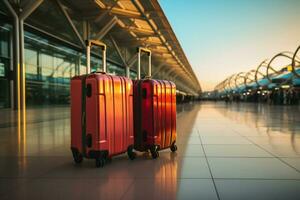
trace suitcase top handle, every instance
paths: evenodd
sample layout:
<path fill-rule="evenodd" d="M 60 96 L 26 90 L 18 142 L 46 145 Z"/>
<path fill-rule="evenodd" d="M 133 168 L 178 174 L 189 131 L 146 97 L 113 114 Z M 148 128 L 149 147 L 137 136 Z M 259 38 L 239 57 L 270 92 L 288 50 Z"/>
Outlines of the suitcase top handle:
<path fill-rule="evenodd" d="M 144 53 L 142 52 L 146 53 L 149 59 L 148 60 L 148 72 L 147 77 L 151 77 L 151 66 L 152 68 L 151 63 L 151 50 L 145 48 L 139 47 L 138 49 L 137 47 L 138 57 L 138 64 L 137 75 L 137 79 L 140 80 L 141 78 L 141 53 Z"/>
<path fill-rule="evenodd" d="M 87 63 L 86 74 L 89 74 L 91 72 L 90 61 L 90 57 L 91 47 L 93 46 L 97 46 L 101 48 L 102 52 L 102 71 L 106 73 L 106 45 L 103 43 L 97 40 L 86 40 L 86 55 Z"/>

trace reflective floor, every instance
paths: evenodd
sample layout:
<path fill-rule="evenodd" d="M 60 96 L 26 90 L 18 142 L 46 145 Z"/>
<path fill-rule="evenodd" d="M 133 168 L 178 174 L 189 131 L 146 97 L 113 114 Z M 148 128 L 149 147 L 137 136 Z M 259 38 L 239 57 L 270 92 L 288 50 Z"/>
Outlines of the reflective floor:
<path fill-rule="evenodd" d="M 63 107 L 56 107 L 29 109 L 27 113 L 27 120 L 26 131 L 18 129 L 17 114 L 8 110 L 0 110 L 0 199 L 115 199 L 205 199 L 273 199 L 299 199 L 300 195 L 300 107 L 289 107 L 247 104 L 210 103 L 187 104 L 178 106 L 178 119 L 177 123 L 178 137 L 178 152 L 174 154 L 167 150 L 160 153 L 160 159 L 152 160 L 149 155 L 140 154 L 136 160 L 130 162 L 125 155 L 116 157 L 102 169 L 96 169 L 93 160 L 86 160 L 80 165 L 75 165 L 71 157 L 70 146 L 69 108 Z"/>

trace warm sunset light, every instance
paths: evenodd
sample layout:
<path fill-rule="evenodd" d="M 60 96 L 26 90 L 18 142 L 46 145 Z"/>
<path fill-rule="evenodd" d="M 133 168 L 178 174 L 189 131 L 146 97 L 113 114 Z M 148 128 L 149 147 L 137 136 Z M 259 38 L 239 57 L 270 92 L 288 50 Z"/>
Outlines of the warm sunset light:
<path fill-rule="evenodd" d="M 0 0 L 0 200 L 253 200 L 300 200 L 300 27 L 298 23 L 300 16 L 300 0 Z"/>
<path fill-rule="evenodd" d="M 210 0 L 193 0 L 189 1 L 173 0 L 161 0 L 160 2 L 182 45 L 198 77 L 201 81 L 201 85 L 204 91 L 214 89 L 215 85 L 226 78 L 230 75 L 242 71 L 248 71 L 258 66 L 262 60 L 269 58 L 282 51 L 294 51 L 300 43 L 300 27 L 296 25 L 300 14 L 299 10 L 300 6 L 300 1 L 294 0 Z"/>

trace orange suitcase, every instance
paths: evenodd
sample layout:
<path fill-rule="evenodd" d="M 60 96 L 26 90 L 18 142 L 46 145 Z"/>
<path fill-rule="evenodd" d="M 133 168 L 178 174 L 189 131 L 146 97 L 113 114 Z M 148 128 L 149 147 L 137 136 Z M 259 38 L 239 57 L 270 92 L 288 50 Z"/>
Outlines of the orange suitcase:
<path fill-rule="evenodd" d="M 151 79 L 151 53 L 148 49 L 139 48 L 138 53 L 139 54 L 138 58 L 140 59 L 140 55 L 142 51 L 146 52 L 149 57 L 149 63 L 148 76 L 144 79 L 135 81 L 134 86 L 134 148 L 139 151 L 150 151 L 153 158 L 157 158 L 159 155 L 159 150 L 170 148 L 172 152 L 177 151 L 176 140 L 176 85 L 170 81 Z M 139 59 L 138 74 L 138 79 L 140 79 L 140 61 Z"/>
<path fill-rule="evenodd" d="M 103 72 L 79 76 L 75 76 L 71 81 L 71 148 L 75 163 L 81 163 L 84 157 L 96 159 L 96 167 L 103 167 L 105 161 L 113 156 L 127 152 L 130 159 L 135 159 L 135 154 L 133 150 L 133 85 L 131 80 L 125 77 L 109 75 Z M 87 46 L 96 45 L 102 47 L 103 52 L 103 67 L 105 72 L 105 53 L 106 47 L 104 44 L 94 41 L 89 41 Z M 87 57 L 89 57 L 89 48 L 87 52 Z"/>

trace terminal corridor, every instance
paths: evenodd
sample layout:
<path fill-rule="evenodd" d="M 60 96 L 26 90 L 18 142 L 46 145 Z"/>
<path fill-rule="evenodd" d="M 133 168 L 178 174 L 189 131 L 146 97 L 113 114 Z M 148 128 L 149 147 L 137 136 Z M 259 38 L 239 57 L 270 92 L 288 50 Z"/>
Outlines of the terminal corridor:
<path fill-rule="evenodd" d="M 300 0 L 252 1 L 205 0 L 201 1 L 163 0 L 0 0 L 0 200 L 153 200 L 300 200 L 300 26 L 296 26 L 296 19 L 300 18 Z"/>
<path fill-rule="evenodd" d="M 169 150 L 161 151 L 159 159 L 154 160 L 147 154 L 138 153 L 138 158 L 131 162 L 125 154 L 114 158 L 103 168 L 99 169 L 95 168 L 93 160 L 85 160 L 81 165 L 75 165 L 72 158 L 70 148 L 70 122 L 69 107 L 54 107 L 32 108 L 27 110 L 25 132 L 21 126 L 18 130 L 17 113 L 11 110 L 4 110 L 0 120 L 0 199 L 149 199 L 273 199 L 294 199 L 300 196 L 300 129 L 299 106 L 274 106 L 246 103 L 222 103 L 218 102 L 179 104 L 177 110 L 178 151 L 172 154 Z"/>

